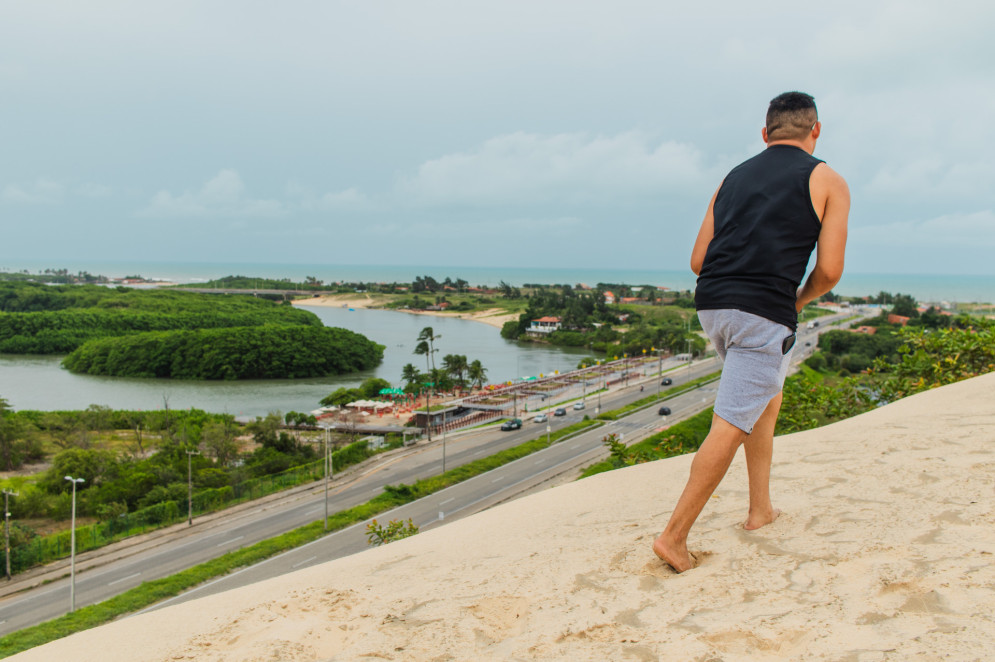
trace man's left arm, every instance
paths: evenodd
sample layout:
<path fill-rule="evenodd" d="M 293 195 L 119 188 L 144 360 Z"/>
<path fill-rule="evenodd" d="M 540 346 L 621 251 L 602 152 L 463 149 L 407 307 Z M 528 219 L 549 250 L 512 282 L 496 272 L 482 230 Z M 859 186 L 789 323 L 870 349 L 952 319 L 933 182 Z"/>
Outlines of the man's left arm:
<path fill-rule="evenodd" d="M 842 176 L 823 164 L 814 171 L 810 186 L 816 208 L 823 207 L 822 228 L 817 242 L 816 263 L 806 282 L 797 292 L 796 309 L 799 313 L 806 304 L 831 290 L 838 282 L 843 275 L 845 249 L 850 205 L 850 196 L 848 187 Z"/>

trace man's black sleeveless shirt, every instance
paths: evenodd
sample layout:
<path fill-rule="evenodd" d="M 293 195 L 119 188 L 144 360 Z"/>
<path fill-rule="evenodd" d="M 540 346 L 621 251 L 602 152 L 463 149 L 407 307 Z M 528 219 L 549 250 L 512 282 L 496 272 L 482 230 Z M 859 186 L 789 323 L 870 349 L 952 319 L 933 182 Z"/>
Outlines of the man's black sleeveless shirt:
<path fill-rule="evenodd" d="M 722 184 L 714 202 L 714 236 L 709 244 L 696 286 L 695 299 L 697 310 L 736 309 L 761 316 L 795 330 L 797 326 L 796 293 L 821 230 L 821 224 L 811 202 L 809 181 L 812 171 L 821 161 L 799 148 L 786 145 L 775 145 L 733 169 Z"/>

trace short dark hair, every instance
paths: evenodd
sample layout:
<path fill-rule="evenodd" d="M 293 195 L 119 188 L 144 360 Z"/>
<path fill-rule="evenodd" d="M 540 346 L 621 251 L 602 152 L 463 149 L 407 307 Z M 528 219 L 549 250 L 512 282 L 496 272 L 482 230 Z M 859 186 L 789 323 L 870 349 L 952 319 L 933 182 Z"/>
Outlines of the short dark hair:
<path fill-rule="evenodd" d="M 811 95 L 801 92 L 794 91 L 783 93 L 771 100 L 766 115 L 766 124 L 768 140 L 799 140 L 805 138 L 818 120 L 818 114 L 814 99 Z"/>

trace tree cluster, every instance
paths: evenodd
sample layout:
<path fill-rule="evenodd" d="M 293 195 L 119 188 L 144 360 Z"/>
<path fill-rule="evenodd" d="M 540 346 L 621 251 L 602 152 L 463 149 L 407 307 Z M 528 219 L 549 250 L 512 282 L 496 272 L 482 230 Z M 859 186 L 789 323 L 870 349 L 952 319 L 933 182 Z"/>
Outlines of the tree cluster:
<path fill-rule="evenodd" d="M 137 290 L 91 286 L 44 286 L 33 283 L 0 283 L 0 353 L 60 354 L 70 352 L 89 340 L 144 332 L 256 326 L 276 324 L 321 327 L 321 321 L 312 313 L 245 296 L 206 295 L 160 290 Z"/>
<path fill-rule="evenodd" d="M 213 380 L 306 378 L 369 369 L 382 361 L 384 347 L 357 333 L 339 328 L 300 326 L 259 326 L 183 331 L 154 332 L 90 340 L 63 359 L 63 366 L 74 372 L 98 375 Z"/>

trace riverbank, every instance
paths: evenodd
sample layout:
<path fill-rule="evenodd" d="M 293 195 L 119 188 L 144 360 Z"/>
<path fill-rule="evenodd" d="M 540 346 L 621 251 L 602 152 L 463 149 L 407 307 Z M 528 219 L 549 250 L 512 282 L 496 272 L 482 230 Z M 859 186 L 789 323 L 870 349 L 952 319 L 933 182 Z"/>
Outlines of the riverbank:
<path fill-rule="evenodd" d="M 381 296 L 365 293 L 324 295 L 305 299 L 300 299 L 293 301 L 294 305 L 307 307 L 311 306 L 362 309 L 381 309 L 412 314 L 480 322 L 499 329 L 508 321 L 517 320 L 519 316 L 518 312 L 511 314 L 500 308 L 493 308 L 471 312 L 454 312 L 387 308 L 385 304 L 391 299 Z"/>

